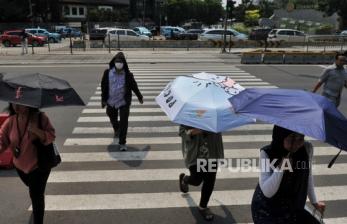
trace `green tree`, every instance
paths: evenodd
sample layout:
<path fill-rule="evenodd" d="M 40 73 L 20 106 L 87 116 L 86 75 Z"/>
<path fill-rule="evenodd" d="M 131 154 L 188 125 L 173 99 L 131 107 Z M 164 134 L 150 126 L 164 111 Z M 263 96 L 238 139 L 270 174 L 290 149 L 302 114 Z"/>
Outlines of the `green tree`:
<path fill-rule="evenodd" d="M 274 3 L 269 1 L 270 0 L 260 0 L 259 5 L 260 12 L 260 16 L 263 18 L 268 18 L 273 15 L 275 7 L 275 4 Z"/>
<path fill-rule="evenodd" d="M 220 0 L 168 0 L 166 7 L 166 14 L 168 18 L 168 23 L 171 25 L 177 25 L 181 24 L 185 21 L 193 19 L 203 22 L 205 24 L 210 25 L 215 23 L 219 21 L 223 14 L 223 9 Z"/>
<path fill-rule="evenodd" d="M 127 22 L 129 18 L 129 12 L 128 8 L 122 8 L 115 10 L 111 11 L 111 10 L 100 9 L 92 8 L 94 9 L 89 9 L 88 14 L 88 21 L 97 22 Z"/>
<path fill-rule="evenodd" d="M 257 9 L 253 10 L 246 10 L 245 15 L 245 24 L 249 26 L 251 26 L 258 25 L 258 21 L 260 17 L 260 11 Z"/>
<path fill-rule="evenodd" d="M 29 17 L 29 5 L 28 1 L 24 1 L 24 3 L 23 4 L 23 0 L 0 0 L 0 21 L 3 22 L 28 22 L 29 20 L 28 15 Z"/>
<path fill-rule="evenodd" d="M 339 17 L 339 26 L 340 30 L 346 29 L 347 27 L 347 0 L 318 0 L 318 9 L 326 13 L 326 15 L 330 16 L 335 13 L 337 13 Z"/>

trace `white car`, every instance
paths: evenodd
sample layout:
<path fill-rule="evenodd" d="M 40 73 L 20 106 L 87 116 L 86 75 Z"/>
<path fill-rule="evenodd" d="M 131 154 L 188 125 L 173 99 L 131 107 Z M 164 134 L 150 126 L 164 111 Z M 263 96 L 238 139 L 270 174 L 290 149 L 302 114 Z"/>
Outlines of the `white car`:
<path fill-rule="evenodd" d="M 279 41 L 298 42 L 305 42 L 306 40 L 306 35 L 302 32 L 297 30 L 289 29 L 272 29 L 268 35 L 267 41 Z"/>
<path fill-rule="evenodd" d="M 149 37 L 145 35 L 141 35 L 130 29 L 112 29 L 110 30 L 109 30 L 105 38 L 105 42 L 107 42 L 109 37 L 110 37 L 110 41 L 118 41 L 118 35 L 119 37 L 119 41 L 143 41 L 151 39 Z"/>
<path fill-rule="evenodd" d="M 211 30 L 207 30 L 201 34 L 200 35 L 200 40 L 207 41 L 223 41 L 224 39 L 224 29 L 209 29 Z M 232 41 L 245 40 L 247 39 L 247 35 L 244 34 L 232 29 L 227 29 L 226 32 L 226 40 L 229 41 L 230 37 Z"/>

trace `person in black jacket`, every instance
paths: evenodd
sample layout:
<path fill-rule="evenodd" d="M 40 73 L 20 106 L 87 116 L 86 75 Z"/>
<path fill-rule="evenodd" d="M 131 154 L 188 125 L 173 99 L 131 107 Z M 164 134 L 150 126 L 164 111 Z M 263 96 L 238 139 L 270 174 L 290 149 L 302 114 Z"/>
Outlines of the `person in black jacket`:
<path fill-rule="evenodd" d="M 126 142 L 126 138 L 128 126 L 128 120 L 130 108 L 132 97 L 132 91 L 135 93 L 140 103 L 143 104 L 143 97 L 139 90 L 136 82 L 133 75 L 130 71 L 124 55 L 121 51 L 109 62 L 109 69 L 105 70 L 102 78 L 101 85 L 102 107 L 103 109 L 106 105 L 106 112 L 109 117 L 114 130 L 114 141 L 117 141 L 119 136 L 119 143 L 121 152 L 127 150 Z M 118 120 L 118 111 L 120 115 L 119 123 Z"/>

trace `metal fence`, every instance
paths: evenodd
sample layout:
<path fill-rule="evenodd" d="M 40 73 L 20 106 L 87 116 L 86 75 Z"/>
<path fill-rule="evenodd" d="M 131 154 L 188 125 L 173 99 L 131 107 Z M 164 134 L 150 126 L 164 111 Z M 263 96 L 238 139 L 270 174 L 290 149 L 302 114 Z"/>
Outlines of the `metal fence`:
<path fill-rule="evenodd" d="M 227 41 L 225 44 L 222 40 L 214 41 L 186 40 L 154 40 L 132 41 L 122 41 L 118 37 L 115 41 L 108 36 L 103 40 L 90 40 L 83 35 L 81 38 L 73 38 L 73 37 L 62 39 L 62 41 L 58 43 L 48 43 L 41 47 L 29 46 L 29 53 L 32 54 L 68 53 L 72 54 L 86 52 L 99 51 L 107 53 L 108 51 L 110 53 L 115 50 L 119 50 L 131 48 L 148 49 L 156 50 L 164 48 L 183 49 L 188 51 L 192 49 L 207 48 L 221 49 L 225 47 L 227 51 L 231 52 L 235 48 L 259 49 L 266 50 L 286 49 L 304 51 L 342 51 L 347 50 L 347 37 L 330 35 L 308 36 L 303 42 L 279 41 L 260 41 L 246 40 L 232 41 L 232 37 L 227 37 Z M 6 47 L 2 46 L 0 49 L 0 54 L 21 54 L 21 46 L 13 47 Z"/>

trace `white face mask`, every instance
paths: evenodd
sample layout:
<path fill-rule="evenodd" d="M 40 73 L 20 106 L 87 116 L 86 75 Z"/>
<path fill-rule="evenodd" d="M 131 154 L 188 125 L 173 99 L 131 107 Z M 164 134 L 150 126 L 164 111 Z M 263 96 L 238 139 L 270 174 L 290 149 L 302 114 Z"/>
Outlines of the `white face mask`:
<path fill-rule="evenodd" d="M 120 62 L 116 62 L 115 65 L 116 69 L 118 70 L 122 70 L 124 65 L 124 64 Z"/>

